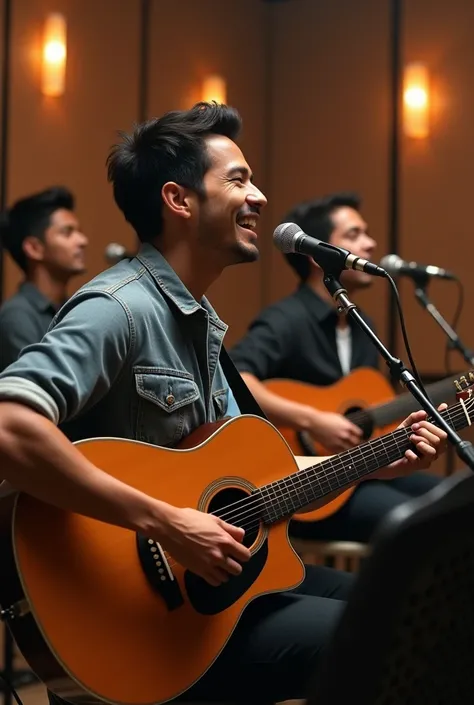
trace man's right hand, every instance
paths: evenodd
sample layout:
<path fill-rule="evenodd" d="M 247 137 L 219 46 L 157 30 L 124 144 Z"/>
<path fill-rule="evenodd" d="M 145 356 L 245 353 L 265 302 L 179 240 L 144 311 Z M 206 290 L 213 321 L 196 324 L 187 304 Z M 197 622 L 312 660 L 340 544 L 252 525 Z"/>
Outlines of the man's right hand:
<path fill-rule="evenodd" d="M 362 433 L 361 429 L 353 424 L 341 414 L 330 412 L 324 412 L 313 409 L 310 409 L 305 430 L 318 442 L 323 445 L 326 449 L 332 453 L 338 453 L 351 448 L 362 442 Z"/>
<path fill-rule="evenodd" d="M 226 522 L 214 515 L 187 508 L 168 507 L 166 524 L 163 533 L 158 540 L 174 559 L 183 566 L 204 579 L 213 586 L 217 586 L 228 580 L 230 575 L 239 575 L 243 569 L 240 563 L 248 561 L 251 555 L 250 550 L 243 545 L 244 530 Z"/>

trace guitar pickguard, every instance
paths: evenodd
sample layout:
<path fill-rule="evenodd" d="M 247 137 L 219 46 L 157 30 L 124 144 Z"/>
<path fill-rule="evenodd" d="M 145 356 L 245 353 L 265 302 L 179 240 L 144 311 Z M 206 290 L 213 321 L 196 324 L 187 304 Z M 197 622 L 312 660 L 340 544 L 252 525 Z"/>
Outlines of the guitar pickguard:
<path fill-rule="evenodd" d="M 242 573 L 238 576 L 231 576 L 227 582 L 217 587 L 212 586 L 203 579 L 190 571 L 185 571 L 184 576 L 185 585 L 188 599 L 193 608 L 199 613 L 205 615 L 217 614 L 231 606 L 235 602 L 247 591 L 259 576 L 265 565 L 268 554 L 267 540 L 264 540 L 259 548 L 244 566 Z M 172 570 L 167 564 L 167 559 L 158 543 L 137 534 L 137 548 L 142 568 L 148 581 L 154 589 L 161 597 L 169 610 L 173 610 L 181 606 L 184 602 L 180 585 L 173 575 Z"/>
<path fill-rule="evenodd" d="M 262 521 L 251 519 L 252 513 L 242 504 L 241 512 L 235 516 L 233 523 L 237 526 L 241 525 L 245 530 L 243 544 L 252 549 L 251 559 L 243 565 L 243 570 L 239 576 L 230 576 L 228 581 L 217 587 L 212 586 L 199 576 L 188 570 L 184 571 L 183 576 L 186 595 L 183 594 L 180 584 L 173 573 L 173 567 L 168 562 L 167 557 L 160 544 L 146 537 L 137 535 L 137 549 L 142 568 L 149 583 L 161 597 L 170 611 L 181 606 L 187 600 L 196 612 L 203 615 L 215 615 L 227 609 L 240 599 L 258 578 L 264 567 L 268 557 L 267 532 Z M 239 502 L 249 499 L 252 492 L 251 485 L 240 487 L 238 478 L 233 478 L 227 482 L 220 482 L 207 488 L 206 497 L 202 508 L 209 512 L 217 512 L 239 506 Z M 250 506 L 256 511 L 258 500 L 252 498 Z M 260 517 L 260 511 L 255 515 Z"/>
<path fill-rule="evenodd" d="M 251 586 L 259 576 L 265 565 L 268 555 L 268 543 L 265 539 L 260 547 L 243 567 L 242 573 L 238 576 L 231 576 L 229 580 L 217 587 L 212 586 L 203 579 L 190 571 L 186 571 L 184 577 L 189 602 L 198 613 L 205 615 L 215 615 L 227 609 L 239 599 Z"/>

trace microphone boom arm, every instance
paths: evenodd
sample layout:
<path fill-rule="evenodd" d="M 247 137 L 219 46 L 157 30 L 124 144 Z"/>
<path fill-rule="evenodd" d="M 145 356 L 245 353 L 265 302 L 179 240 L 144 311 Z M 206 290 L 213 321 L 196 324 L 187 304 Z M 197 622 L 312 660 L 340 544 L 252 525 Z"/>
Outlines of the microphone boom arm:
<path fill-rule="evenodd" d="M 420 284 L 418 284 L 415 289 L 415 296 L 423 308 L 428 311 L 433 318 L 440 326 L 450 340 L 453 347 L 459 351 L 469 365 L 474 366 L 474 353 L 465 346 L 457 334 L 445 319 L 427 295 L 425 287 Z"/>
<path fill-rule="evenodd" d="M 418 386 L 413 375 L 405 366 L 402 361 L 391 354 L 360 314 L 355 304 L 351 302 L 345 289 L 334 275 L 325 273 L 324 284 L 337 305 L 339 313 L 350 316 L 372 341 L 384 359 L 390 371 L 391 375 L 407 388 L 420 405 L 438 426 L 446 432 L 449 441 L 454 447 L 458 456 L 474 472 L 474 446 L 468 441 L 464 441 L 446 421 Z"/>

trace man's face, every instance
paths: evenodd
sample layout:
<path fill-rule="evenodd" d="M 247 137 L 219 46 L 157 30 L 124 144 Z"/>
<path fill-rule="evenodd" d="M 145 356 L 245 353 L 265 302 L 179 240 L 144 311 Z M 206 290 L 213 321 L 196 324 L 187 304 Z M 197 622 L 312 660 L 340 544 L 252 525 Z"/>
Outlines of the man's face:
<path fill-rule="evenodd" d="M 205 195 L 199 206 L 198 236 L 200 241 L 216 253 L 222 253 L 222 262 L 224 266 L 241 262 L 252 262 L 259 258 L 257 227 L 260 212 L 267 202 L 265 196 L 253 183 L 251 170 L 238 146 L 228 138 L 218 135 L 207 138 L 206 143 L 211 165 L 204 178 Z"/>
<path fill-rule="evenodd" d="M 369 236 L 367 223 L 363 219 L 359 212 L 350 207 L 344 207 L 339 208 L 332 213 L 331 217 L 334 227 L 330 239 L 330 244 L 343 248 L 350 251 L 357 256 L 361 257 L 368 260 L 372 258 L 376 245 L 375 240 Z M 366 273 L 353 270 L 345 270 L 341 276 L 341 280 L 344 285 L 354 288 L 362 288 L 368 286 L 372 283 L 373 277 Z"/>
<path fill-rule="evenodd" d="M 59 209 L 50 216 L 50 225 L 45 231 L 40 260 L 49 270 L 57 276 L 67 277 L 85 272 L 85 250 L 88 243 L 87 237 L 82 233 L 77 219 L 74 213 L 65 209 Z"/>

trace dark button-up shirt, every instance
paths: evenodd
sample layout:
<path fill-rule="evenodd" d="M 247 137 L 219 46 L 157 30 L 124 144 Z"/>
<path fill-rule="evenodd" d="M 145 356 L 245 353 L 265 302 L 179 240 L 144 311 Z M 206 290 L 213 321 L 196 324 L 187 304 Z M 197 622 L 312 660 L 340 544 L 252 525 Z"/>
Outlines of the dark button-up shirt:
<path fill-rule="evenodd" d="M 343 375 L 337 349 L 336 334 L 338 315 L 334 307 L 320 297 L 308 285 L 301 285 L 293 294 L 268 307 L 254 320 L 245 336 L 230 352 L 233 361 L 239 371 L 251 373 L 260 380 L 284 378 L 324 387 L 337 382 Z M 372 343 L 358 326 L 348 319 L 351 330 L 351 369 L 362 367 L 378 368 L 378 352 Z M 370 319 L 364 318 L 371 325 Z"/>
<path fill-rule="evenodd" d="M 48 329 L 58 308 L 50 301 L 31 282 L 25 282 L 20 285 L 18 292 L 0 306 L 0 371 L 16 360 L 21 350 L 29 345 L 40 341 Z"/>

